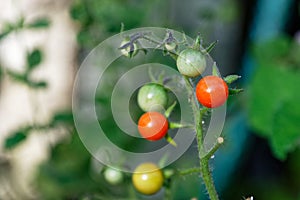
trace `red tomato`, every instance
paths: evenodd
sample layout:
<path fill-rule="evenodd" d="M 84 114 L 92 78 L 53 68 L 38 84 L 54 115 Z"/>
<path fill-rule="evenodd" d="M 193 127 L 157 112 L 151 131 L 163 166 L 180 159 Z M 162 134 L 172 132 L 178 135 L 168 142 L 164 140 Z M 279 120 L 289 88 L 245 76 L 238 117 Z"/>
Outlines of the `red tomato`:
<path fill-rule="evenodd" d="M 138 129 L 141 136 L 148 140 L 153 141 L 159 140 L 165 136 L 168 130 L 168 122 L 165 116 L 158 112 L 145 112 L 140 118 L 138 122 Z"/>
<path fill-rule="evenodd" d="M 225 81 L 221 78 L 217 76 L 206 76 L 199 81 L 196 87 L 196 96 L 199 102 L 204 106 L 210 108 L 215 108 L 220 106 L 224 104 L 226 101 L 228 97 L 228 87 Z"/>

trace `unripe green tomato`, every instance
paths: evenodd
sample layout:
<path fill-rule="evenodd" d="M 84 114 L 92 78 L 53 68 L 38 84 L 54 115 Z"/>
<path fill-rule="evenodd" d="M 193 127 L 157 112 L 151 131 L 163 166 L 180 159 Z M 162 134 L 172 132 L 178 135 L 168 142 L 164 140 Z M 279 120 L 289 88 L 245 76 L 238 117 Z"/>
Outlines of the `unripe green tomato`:
<path fill-rule="evenodd" d="M 122 172 L 116 169 L 110 168 L 106 168 L 104 172 L 104 177 L 106 181 L 112 185 L 116 185 L 121 183 L 123 180 L 123 176 Z"/>
<path fill-rule="evenodd" d="M 172 43 L 165 43 L 165 47 L 168 51 L 172 51 L 176 49 L 177 45 L 175 42 L 170 42 Z"/>
<path fill-rule="evenodd" d="M 163 174 L 159 167 L 153 163 L 148 162 L 150 163 L 144 163 L 140 165 L 136 168 L 132 177 L 132 181 L 134 186 L 136 190 L 143 194 L 147 195 L 151 195 L 156 193 L 162 188 L 164 180 Z"/>
<path fill-rule="evenodd" d="M 134 46 L 132 54 L 130 56 L 130 46 L 126 47 L 126 48 L 121 49 L 121 52 L 124 56 L 129 57 L 134 57 L 138 52 L 138 48 L 136 43 L 133 43 L 133 48 Z M 131 40 L 125 39 L 121 42 L 120 48 L 121 47 L 130 41 Z"/>
<path fill-rule="evenodd" d="M 192 49 L 188 48 L 190 49 L 186 49 L 180 52 L 177 59 L 177 67 L 180 73 L 183 75 L 190 77 L 194 77 L 198 76 L 204 72 L 206 68 L 206 60 L 204 55 L 199 51 Z"/>
<path fill-rule="evenodd" d="M 149 111 L 159 111 L 163 110 L 166 106 L 167 105 L 168 97 L 167 93 L 164 87 L 161 85 L 154 83 L 150 83 L 143 86 L 139 89 L 137 98 L 138 104 L 142 110 L 146 112 Z"/>

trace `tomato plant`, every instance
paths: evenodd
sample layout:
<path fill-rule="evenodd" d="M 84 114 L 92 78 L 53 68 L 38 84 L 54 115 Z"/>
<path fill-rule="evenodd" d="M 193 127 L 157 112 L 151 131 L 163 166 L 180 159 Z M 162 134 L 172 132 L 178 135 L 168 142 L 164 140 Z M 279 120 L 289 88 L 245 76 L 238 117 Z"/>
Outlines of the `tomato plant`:
<path fill-rule="evenodd" d="M 156 193 L 157 192 L 162 188 L 164 179 L 162 171 L 159 168 L 156 164 L 152 163 L 142 163 L 135 169 L 132 177 L 132 181 L 134 186 L 136 190 L 143 194 L 147 195 L 151 195 Z"/>
<path fill-rule="evenodd" d="M 160 139 L 164 137 L 167 133 L 169 127 L 168 122 L 168 121 L 164 115 L 158 112 L 145 112 L 140 118 L 138 122 L 138 129 L 140 134 L 146 139 L 151 141 L 155 141 Z"/>
<path fill-rule="evenodd" d="M 177 48 L 177 44 L 174 42 L 167 42 L 166 44 L 165 42 L 165 47 L 168 51 L 172 51 L 176 49 Z"/>
<path fill-rule="evenodd" d="M 179 53 L 177 60 L 177 67 L 179 72 L 183 75 L 190 77 L 194 77 L 198 76 L 204 72 L 206 68 L 206 61 L 205 57 L 202 52 L 201 52 L 198 50 L 187 48 Z"/>
<path fill-rule="evenodd" d="M 161 85 L 154 83 L 150 83 L 141 87 L 139 90 L 137 98 L 138 104 L 143 111 L 157 111 L 162 110 L 166 107 L 168 99 L 167 93 L 164 87 Z"/>
<path fill-rule="evenodd" d="M 221 78 L 217 76 L 206 76 L 199 81 L 196 87 L 196 96 L 199 102 L 204 106 L 210 108 L 215 108 L 220 106 L 224 104 L 226 101 L 228 97 L 228 87 L 225 81 Z"/>
<path fill-rule="evenodd" d="M 136 43 L 132 42 L 128 39 L 127 38 L 125 39 L 121 42 L 120 49 L 121 47 L 121 53 L 125 56 L 130 58 L 135 56 L 138 52 L 138 48 Z"/>

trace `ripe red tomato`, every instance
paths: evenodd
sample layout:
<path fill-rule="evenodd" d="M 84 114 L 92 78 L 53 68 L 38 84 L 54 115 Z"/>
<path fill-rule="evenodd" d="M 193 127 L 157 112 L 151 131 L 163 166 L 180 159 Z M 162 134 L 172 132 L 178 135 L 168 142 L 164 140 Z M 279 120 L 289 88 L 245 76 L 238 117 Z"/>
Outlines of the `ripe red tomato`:
<path fill-rule="evenodd" d="M 217 76 L 206 76 L 199 81 L 196 87 L 196 96 L 199 102 L 204 106 L 210 108 L 215 108 L 220 106 L 224 104 L 226 101 L 228 97 L 228 87 L 225 81 L 221 78 Z"/>
<path fill-rule="evenodd" d="M 145 112 L 140 118 L 138 122 L 138 130 L 142 137 L 143 137 L 148 140 L 153 141 L 159 140 L 165 136 L 168 130 L 168 122 L 165 116 L 158 112 Z"/>

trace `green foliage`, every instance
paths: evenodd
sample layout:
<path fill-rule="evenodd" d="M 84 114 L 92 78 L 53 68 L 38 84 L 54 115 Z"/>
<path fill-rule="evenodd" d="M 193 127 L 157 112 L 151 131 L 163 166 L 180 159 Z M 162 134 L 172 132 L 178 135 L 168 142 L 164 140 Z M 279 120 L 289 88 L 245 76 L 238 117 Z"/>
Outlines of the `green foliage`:
<path fill-rule="evenodd" d="M 16 147 L 27 138 L 27 137 L 32 131 L 36 130 L 43 131 L 48 130 L 52 128 L 54 128 L 58 125 L 63 123 L 65 125 L 73 125 L 73 116 L 71 112 L 57 112 L 52 118 L 49 123 L 45 124 L 32 125 L 28 125 L 21 129 L 17 130 L 8 137 L 5 141 L 4 148 L 8 150 L 12 149 Z"/>
<path fill-rule="evenodd" d="M 11 70 L 6 70 L 6 74 L 16 81 L 25 84 L 31 88 L 35 89 L 46 88 L 48 84 L 44 81 L 36 81 L 31 79 L 30 76 L 31 71 L 37 67 L 42 61 L 43 58 L 42 53 L 39 49 L 34 49 L 33 51 L 29 52 L 27 52 L 27 60 L 26 71 L 23 73 L 18 73 Z M 50 23 L 49 19 L 45 18 L 40 18 L 33 22 L 28 24 L 24 23 L 25 19 L 21 17 L 19 20 L 14 23 L 8 23 L 4 24 L 4 26 L 3 30 L 0 34 L 0 40 L 3 39 L 11 33 L 15 31 L 20 31 L 27 28 L 44 28 L 49 27 Z M 2 71 L 0 67 L 1 73 Z"/>
<path fill-rule="evenodd" d="M 37 176 L 37 187 L 41 197 L 44 199 L 72 199 L 80 196 L 84 194 L 93 193 L 99 189 L 98 185 L 92 180 L 90 174 L 89 170 L 90 166 L 90 155 L 82 144 L 79 138 L 77 132 L 72 136 L 72 140 L 69 142 L 62 143 L 53 148 L 51 152 L 50 159 L 41 166 L 39 172 Z"/>
<path fill-rule="evenodd" d="M 27 67 L 28 71 L 30 71 L 40 64 L 42 60 L 42 54 L 40 50 L 38 49 L 36 49 L 31 52 L 27 54 Z"/>
<path fill-rule="evenodd" d="M 26 27 L 31 28 L 45 28 L 49 27 L 50 23 L 50 20 L 47 18 L 41 18 L 39 19 L 38 19 L 35 21 L 26 25 Z"/>
<path fill-rule="evenodd" d="M 27 24 L 23 23 L 25 22 L 25 19 L 22 17 L 14 23 L 4 23 L 4 27 L 1 33 L 0 34 L 0 40 L 3 39 L 12 32 L 15 31 L 21 30 L 27 28 L 47 28 L 50 24 L 50 22 L 48 18 L 42 18 L 38 19 L 35 21 L 31 23 Z"/>
<path fill-rule="evenodd" d="M 24 74 L 17 73 L 13 71 L 7 70 L 7 75 L 8 75 L 13 79 L 18 82 L 25 84 L 31 88 L 36 89 L 42 89 L 47 87 L 47 83 L 44 81 L 34 81 L 29 78 L 29 72 L 25 72 Z"/>
<path fill-rule="evenodd" d="M 250 123 L 257 134 L 266 138 L 269 140 L 274 155 L 279 159 L 284 160 L 289 152 L 295 149 L 299 143 L 300 137 L 299 125 L 300 117 L 300 93 L 298 92 L 300 83 L 300 73 L 299 69 L 300 63 L 293 59 L 293 51 L 291 51 L 292 44 L 291 40 L 285 37 L 279 37 L 260 46 L 256 46 L 254 49 L 255 55 L 259 66 L 250 85 L 249 92 L 249 110 Z M 298 44 L 298 51 L 300 48 Z"/>
<path fill-rule="evenodd" d="M 27 135 L 26 136 L 27 132 L 25 131 L 19 131 L 17 132 L 11 136 L 6 139 L 5 144 L 5 148 L 7 149 L 11 149 L 13 148 L 20 143 L 26 139 Z"/>
<path fill-rule="evenodd" d="M 115 33 L 119 33 L 121 23 L 125 23 L 127 29 L 135 28 L 141 26 L 141 25 L 147 14 L 147 12 L 139 8 L 138 2 L 131 3 L 127 1 L 111 0 L 75 0 L 72 5 L 70 12 L 70 16 L 75 20 L 80 23 L 81 29 L 78 34 L 77 39 L 82 48 L 91 48 L 107 37 L 108 33 L 110 34 Z M 150 1 L 141 3 L 145 9 L 146 8 L 153 3 Z"/>
<path fill-rule="evenodd" d="M 271 143 L 273 151 L 278 158 L 283 159 L 285 158 L 287 152 L 291 152 L 293 150 L 299 145 L 300 137 L 300 131 L 299 127 L 300 117 L 300 107 L 299 105 L 300 95 L 298 95 L 298 99 L 287 100 L 287 103 L 283 103 L 278 109 L 274 115 L 273 124 L 273 131 L 274 137 L 271 138 Z M 298 85 L 300 82 L 298 80 Z"/>

